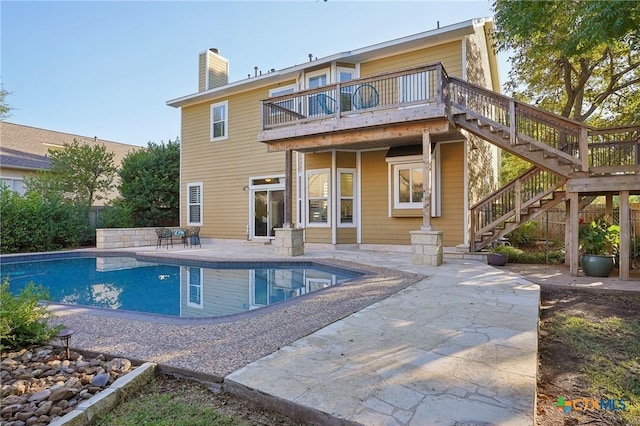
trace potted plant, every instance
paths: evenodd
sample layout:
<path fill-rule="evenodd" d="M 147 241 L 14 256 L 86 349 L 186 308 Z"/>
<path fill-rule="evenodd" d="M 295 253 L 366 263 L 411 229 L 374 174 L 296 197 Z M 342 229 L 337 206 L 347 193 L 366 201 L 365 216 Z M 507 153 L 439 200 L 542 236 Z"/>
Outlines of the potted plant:
<path fill-rule="evenodd" d="M 501 251 L 499 247 L 492 247 L 487 257 L 487 264 L 494 266 L 505 266 L 508 261 L 508 253 Z"/>
<path fill-rule="evenodd" d="M 588 223 L 580 222 L 579 227 L 579 235 L 581 258 L 581 265 L 585 275 L 599 277 L 607 277 L 611 272 L 615 264 L 615 257 L 617 253 L 620 241 L 620 227 L 617 225 L 610 224 L 605 221 L 599 220 Z"/>

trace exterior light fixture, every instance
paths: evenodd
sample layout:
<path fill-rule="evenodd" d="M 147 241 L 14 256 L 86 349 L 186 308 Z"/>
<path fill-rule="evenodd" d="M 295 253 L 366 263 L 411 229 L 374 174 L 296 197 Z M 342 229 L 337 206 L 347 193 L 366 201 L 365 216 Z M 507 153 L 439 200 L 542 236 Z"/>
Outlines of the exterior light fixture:
<path fill-rule="evenodd" d="M 67 359 L 71 358 L 70 357 L 69 341 L 71 336 L 75 333 L 75 331 L 70 329 L 62 329 L 56 336 L 60 339 L 63 346 L 65 350 L 66 358 Z"/>

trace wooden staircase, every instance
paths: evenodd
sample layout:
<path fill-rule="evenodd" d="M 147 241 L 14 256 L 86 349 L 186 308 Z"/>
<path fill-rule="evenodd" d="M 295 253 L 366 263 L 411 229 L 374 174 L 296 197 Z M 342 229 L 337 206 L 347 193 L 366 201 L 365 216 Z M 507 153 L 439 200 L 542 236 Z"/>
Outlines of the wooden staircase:
<path fill-rule="evenodd" d="M 541 215 L 564 200 L 566 179 L 548 171 L 535 166 L 530 169 L 512 181 L 478 203 L 471 207 L 471 228 L 470 251 L 477 251 L 484 248 L 494 241 L 503 237 L 524 223 Z"/>
<path fill-rule="evenodd" d="M 479 251 L 528 221 L 537 217 L 566 199 L 567 182 L 574 178 L 582 178 L 594 175 L 623 173 L 640 174 L 639 144 L 640 127 L 636 126 L 608 129 L 593 129 L 580 122 L 556 115 L 454 77 L 449 77 L 448 110 L 450 121 L 460 128 L 464 129 L 533 164 L 532 168 L 481 201 L 471 208 L 471 224 L 470 251 Z M 613 150 L 628 153 L 612 159 L 610 154 Z M 581 205 L 588 204 L 596 197 L 591 196 L 582 198 Z"/>

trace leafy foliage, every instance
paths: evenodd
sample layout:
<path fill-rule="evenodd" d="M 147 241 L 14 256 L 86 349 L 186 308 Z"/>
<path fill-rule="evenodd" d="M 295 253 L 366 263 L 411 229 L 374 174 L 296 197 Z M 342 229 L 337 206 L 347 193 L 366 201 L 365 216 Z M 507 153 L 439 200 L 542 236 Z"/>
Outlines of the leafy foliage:
<path fill-rule="evenodd" d="M 104 198 L 104 193 L 111 191 L 114 187 L 114 180 L 117 170 L 114 164 L 114 152 L 108 152 L 104 145 L 97 145 L 81 144 L 75 139 L 71 144 L 65 143 L 63 149 L 50 151 L 51 165 L 50 173 L 53 179 L 58 182 L 60 186 L 65 192 L 67 197 L 75 202 L 84 203 L 90 206 L 95 201 Z"/>
<path fill-rule="evenodd" d="M 128 204 L 124 202 L 122 198 L 118 198 L 109 203 L 104 209 L 100 211 L 97 223 L 97 227 L 102 228 L 128 228 L 133 227 L 133 213 L 132 209 Z"/>
<path fill-rule="evenodd" d="M 503 151 L 501 157 L 501 163 L 499 181 L 501 186 L 504 186 L 532 167 L 531 163 L 528 162 L 506 151 Z"/>
<path fill-rule="evenodd" d="M 132 152 L 123 160 L 120 172 L 120 191 L 124 204 L 133 212 L 133 226 L 139 227 L 158 226 L 171 226 L 179 224 L 179 187 L 180 165 L 180 140 L 173 141 L 169 140 L 168 144 L 149 142 L 146 149 Z"/>
<path fill-rule="evenodd" d="M 536 264 L 547 264 L 558 265 L 564 263 L 565 258 L 565 254 L 563 250 L 556 249 L 549 252 L 530 250 L 524 250 L 511 246 L 498 246 L 492 252 L 505 254 L 508 255 L 509 263 Z"/>
<path fill-rule="evenodd" d="M 70 203 L 54 192 L 42 192 L 28 189 L 24 197 L 20 196 L 15 192 L 3 186 L 0 190 L 0 225 L 2 229 L 0 236 L 0 252 L 5 253 L 47 251 L 70 247 L 76 247 L 93 237 L 88 215 L 88 207 L 82 205 L 78 206 Z"/>
<path fill-rule="evenodd" d="M 0 285 L 0 350 L 25 347 L 33 344 L 44 343 L 53 339 L 63 326 L 49 327 L 47 320 L 55 316 L 47 309 L 46 305 L 41 304 L 41 300 L 48 300 L 48 292 L 42 287 L 30 282 L 19 295 L 13 295 L 9 290 L 9 282 L 6 278 Z"/>
<path fill-rule="evenodd" d="M 11 93 L 6 90 L 5 90 L 4 86 L 0 83 L 0 120 L 3 120 L 9 117 L 11 112 L 12 108 L 9 104 L 6 103 L 6 97 Z"/>
<path fill-rule="evenodd" d="M 510 59 L 512 66 L 507 87 L 515 97 L 531 102 L 543 108 L 580 121 L 629 123 L 640 121 L 640 102 L 636 95 L 640 87 L 640 60 L 639 49 L 640 7 L 637 2 L 602 1 L 596 2 L 585 0 L 524 1 L 496 0 L 493 5 L 496 25 L 495 39 L 499 50 L 513 49 L 514 53 Z"/>
<path fill-rule="evenodd" d="M 515 229 L 506 235 L 507 238 L 512 245 L 519 247 L 525 247 L 530 245 L 534 243 L 538 238 L 539 230 L 539 226 L 537 222 L 529 221 L 520 226 L 521 227 Z"/>
<path fill-rule="evenodd" d="M 617 253 L 620 242 L 620 225 L 613 225 L 601 220 L 588 223 L 579 223 L 579 238 L 581 251 L 586 254 L 601 255 L 612 255 Z"/>

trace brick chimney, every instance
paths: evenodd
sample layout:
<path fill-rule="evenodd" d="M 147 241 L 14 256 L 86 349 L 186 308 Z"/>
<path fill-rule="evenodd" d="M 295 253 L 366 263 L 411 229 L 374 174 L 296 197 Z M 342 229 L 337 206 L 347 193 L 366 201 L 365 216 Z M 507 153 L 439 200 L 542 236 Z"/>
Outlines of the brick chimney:
<path fill-rule="evenodd" d="M 199 54 L 199 91 L 203 91 L 226 85 L 228 81 L 229 65 L 228 60 L 219 55 L 219 52 L 217 48 L 211 48 Z"/>

